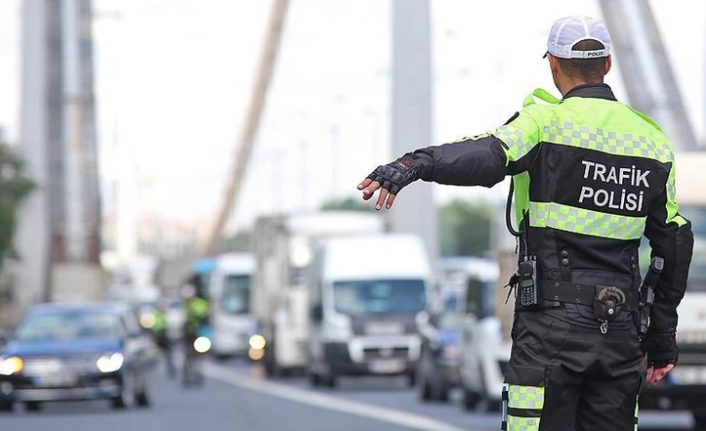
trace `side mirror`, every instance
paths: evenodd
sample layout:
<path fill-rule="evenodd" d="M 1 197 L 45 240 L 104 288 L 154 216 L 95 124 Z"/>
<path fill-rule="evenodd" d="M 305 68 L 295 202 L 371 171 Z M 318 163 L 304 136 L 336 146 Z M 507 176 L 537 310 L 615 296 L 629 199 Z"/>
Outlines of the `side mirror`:
<path fill-rule="evenodd" d="M 323 309 L 321 304 L 314 304 L 316 305 L 312 305 L 310 310 L 310 314 L 312 321 L 316 322 L 320 322 L 323 318 Z"/>
<path fill-rule="evenodd" d="M 10 337 L 9 333 L 0 330 L 0 347 L 1 347 L 8 343 Z"/>

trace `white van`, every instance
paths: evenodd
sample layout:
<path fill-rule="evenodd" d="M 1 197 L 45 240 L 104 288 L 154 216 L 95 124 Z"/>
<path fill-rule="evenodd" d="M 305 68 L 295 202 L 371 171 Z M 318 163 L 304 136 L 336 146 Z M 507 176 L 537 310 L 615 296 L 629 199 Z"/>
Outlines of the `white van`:
<path fill-rule="evenodd" d="M 252 255 L 248 253 L 230 253 L 221 255 L 216 258 L 215 266 L 210 278 L 209 292 L 210 314 L 210 321 L 213 332 L 212 351 L 215 356 L 222 358 L 237 355 L 247 354 L 249 337 L 254 333 L 254 324 L 250 309 L 251 279 L 255 269 L 255 261 Z"/>
<path fill-rule="evenodd" d="M 420 349 L 420 341 L 416 325 L 417 315 L 425 310 L 428 290 L 432 287 L 432 272 L 430 262 L 421 237 L 403 234 L 379 234 L 372 236 L 338 237 L 325 240 L 318 246 L 308 279 L 310 312 L 310 327 L 308 375 L 313 386 L 321 385 L 335 387 L 338 376 L 372 375 L 408 375 L 412 385 Z"/>

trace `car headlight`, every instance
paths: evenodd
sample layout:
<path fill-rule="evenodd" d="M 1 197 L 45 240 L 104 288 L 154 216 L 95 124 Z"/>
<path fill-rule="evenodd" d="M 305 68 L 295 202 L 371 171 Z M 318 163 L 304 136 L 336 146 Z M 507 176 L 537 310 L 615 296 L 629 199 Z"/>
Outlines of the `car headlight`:
<path fill-rule="evenodd" d="M 8 358 L 0 358 L 0 375 L 5 375 L 7 376 L 18 373 L 22 370 L 23 366 L 23 362 L 21 358 L 17 357 L 10 357 Z"/>
<path fill-rule="evenodd" d="M 263 350 L 266 345 L 266 341 L 265 337 L 259 334 L 254 334 L 256 335 L 252 335 L 249 339 L 249 344 L 250 348 L 257 350 Z"/>
<path fill-rule="evenodd" d="M 118 371 L 122 367 L 124 360 L 124 356 L 120 353 L 114 353 L 112 354 L 106 354 L 100 357 L 96 362 L 97 367 L 101 373 L 108 373 Z"/>
<path fill-rule="evenodd" d="M 209 338 L 203 336 L 199 336 L 194 340 L 193 345 L 194 350 L 199 353 L 204 353 L 208 352 L 211 348 L 211 342 Z"/>

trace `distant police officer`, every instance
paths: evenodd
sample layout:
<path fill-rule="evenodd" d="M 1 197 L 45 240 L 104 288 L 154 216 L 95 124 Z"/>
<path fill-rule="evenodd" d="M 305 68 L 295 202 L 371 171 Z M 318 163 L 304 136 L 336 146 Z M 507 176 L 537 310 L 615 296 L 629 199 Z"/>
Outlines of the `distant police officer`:
<path fill-rule="evenodd" d="M 418 179 L 442 184 L 491 187 L 512 174 L 518 222 L 521 230 L 519 269 L 511 282 L 519 291 L 515 301 L 512 356 L 507 370 L 503 430 L 633 430 L 636 425 L 636 401 L 643 377 L 641 362 L 646 353 L 648 382 L 656 383 L 672 369 L 679 359 L 675 337 L 677 308 L 684 294 L 693 245 L 690 221 L 680 216 L 675 199 L 675 169 L 673 145 L 653 120 L 617 101 L 611 89 L 602 81 L 611 67 L 609 32 L 600 20 L 589 17 L 569 17 L 558 20 L 551 29 L 546 56 L 556 85 L 563 97 L 560 101 L 541 89 L 526 98 L 523 109 L 493 132 L 448 144 L 419 149 L 373 171 L 358 187 L 367 201 L 379 190 L 375 208 L 391 207 L 399 190 Z M 637 252 L 643 233 L 649 240 L 653 256 L 663 257 L 663 269 L 656 285 L 649 329 L 641 341 L 638 335 L 636 316 L 641 275 Z"/>
<path fill-rule="evenodd" d="M 182 295 L 184 299 L 185 321 L 185 326 L 184 330 L 187 346 L 191 346 L 193 342 L 199 335 L 199 331 L 203 329 L 209 322 L 210 308 L 207 300 L 198 295 L 197 289 L 192 284 L 186 284 L 182 289 Z"/>
<path fill-rule="evenodd" d="M 168 335 L 168 331 L 165 307 L 164 303 L 160 301 L 159 305 L 154 311 L 154 324 L 150 327 L 156 343 L 164 355 L 167 366 L 167 372 L 169 377 L 171 378 L 175 377 L 176 373 L 172 352 L 172 344 Z"/>

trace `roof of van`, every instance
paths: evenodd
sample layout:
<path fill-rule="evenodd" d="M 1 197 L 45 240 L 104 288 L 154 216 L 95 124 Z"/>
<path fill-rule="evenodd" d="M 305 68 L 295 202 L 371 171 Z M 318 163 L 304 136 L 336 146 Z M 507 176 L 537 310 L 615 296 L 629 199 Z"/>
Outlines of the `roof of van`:
<path fill-rule="evenodd" d="M 228 253 L 217 256 L 216 260 L 215 271 L 218 271 L 234 273 L 252 273 L 255 269 L 256 265 L 254 257 L 249 253 Z"/>
<path fill-rule="evenodd" d="M 322 250 L 324 258 L 323 278 L 330 279 L 352 280 L 372 277 L 377 278 L 400 279 L 420 278 L 427 279 L 432 277 L 431 264 L 422 240 L 417 236 L 409 234 L 389 234 L 385 234 L 330 238 L 322 243 Z"/>
<path fill-rule="evenodd" d="M 378 214 L 361 211 L 321 211 L 290 216 L 285 221 L 287 229 L 292 233 L 306 235 L 319 235 L 323 236 L 334 235 L 345 235 L 354 233 L 375 232 L 383 232 L 385 225 L 385 219 Z"/>

